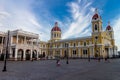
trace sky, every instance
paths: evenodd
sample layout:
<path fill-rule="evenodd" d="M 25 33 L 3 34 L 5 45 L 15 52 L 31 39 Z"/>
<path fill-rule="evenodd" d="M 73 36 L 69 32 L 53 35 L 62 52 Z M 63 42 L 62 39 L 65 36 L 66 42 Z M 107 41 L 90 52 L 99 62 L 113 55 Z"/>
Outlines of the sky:
<path fill-rule="evenodd" d="M 99 14 L 100 15 L 101 15 L 103 23 L 103 30 L 104 28 L 104 31 L 108 24 L 108 21 L 110 21 L 110 24 L 114 31 L 115 42 L 118 47 L 118 50 L 120 50 L 120 36 L 118 36 L 120 33 L 120 4 L 119 6 L 120 1 L 118 0 L 0 0 L 0 31 L 7 32 L 8 30 L 12 30 L 21 29 L 25 31 L 27 31 L 39 34 L 40 38 L 40 40 L 44 41 L 48 41 L 50 38 L 50 32 L 55 22 L 58 22 L 58 24 L 62 31 L 62 39 L 71 38 L 81 37 L 86 36 L 90 36 L 92 31 L 90 30 L 92 29 L 91 24 L 91 19 L 94 14 L 94 11 L 97 7 Z"/>

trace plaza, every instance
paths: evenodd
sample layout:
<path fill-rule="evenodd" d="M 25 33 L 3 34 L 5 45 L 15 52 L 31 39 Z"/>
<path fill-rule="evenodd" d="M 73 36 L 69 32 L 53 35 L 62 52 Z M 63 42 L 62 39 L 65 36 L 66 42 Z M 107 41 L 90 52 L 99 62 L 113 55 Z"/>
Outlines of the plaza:
<path fill-rule="evenodd" d="M 69 59 L 69 64 L 66 64 L 66 59 L 61 59 L 63 60 L 60 60 L 61 65 L 60 66 L 56 66 L 56 60 L 47 60 L 29 61 L 7 61 L 7 72 L 2 72 L 3 67 L 3 63 L 1 60 L 0 65 L 0 80 L 120 80 L 120 59 L 109 59 L 110 62 L 109 62 L 102 60 L 99 63 L 98 60 L 91 59 L 89 63 L 88 59 Z"/>

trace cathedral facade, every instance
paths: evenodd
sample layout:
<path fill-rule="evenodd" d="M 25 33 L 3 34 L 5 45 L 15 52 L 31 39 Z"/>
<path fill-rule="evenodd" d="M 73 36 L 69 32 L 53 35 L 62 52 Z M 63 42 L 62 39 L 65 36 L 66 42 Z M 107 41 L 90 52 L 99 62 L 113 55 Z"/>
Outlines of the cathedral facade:
<path fill-rule="evenodd" d="M 102 19 L 100 15 L 98 13 L 96 9 L 95 13 L 92 18 L 91 22 L 92 26 L 91 27 L 92 31 L 91 36 L 75 38 L 73 39 L 61 39 L 61 34 L 62 34 L 61 30 L 58 26 L 58 23 L 56 22 L 54 27 L 52 28 L 51 33 L 51 38 L 47 44 L 48 46 L 48 54 L 46 55 L 53 57 L 63 57 L 63 58 L 67 56 L 71 58 L 89 58 L 87 57 L 93 58 L 98 57 L 102 58 L 109 57 L 115 57 L 113 56 L 117 55 L 117 46 L 115 45 L 114 34 L 113 28 L 109 25 L 111 24 L 109 22 L 106 28 L 106 30 L 103 30 L 102 27 Z"/>
<path fill-rule="evenodd" d="M 7 40 L 9 37 L 8 52 L 9 50 L 8 55 L 10 60 L 32 60 L 33 58 L 37 60 L 41 58 L 54 59 L 58 57 L 63 58 L 67 57 L 72 58 L 94 58 L 98 57 L 100 58 L 111 57 L 115 57 L 113 56 L 118 55 L 117 52 L 117 47 L 115 44 L 114 33 L 113 29 L 110 25 L 110 23 L 109 22 L 105 30 L 102 29 L 102 19 L 101 17 L 96 10 L 92 18 L 91 22 L 92 26 L 91 27 L 92 31 L 91 36 L 82 37 L 67 39 L 62 39 L 61 37 L 62 32 L 56 21 L 55 24 L 53 28 L 51 30 L 51 37 L 49 41 L 48 42 L 40 41 L 39 39 L 39 35 L 37 34 L 21 30 L 18 30 L 10 31 L 8 36 L 8 33 L 0 32 L 0 57 L 6 53 L 6 45 L 8 40 Z"/>

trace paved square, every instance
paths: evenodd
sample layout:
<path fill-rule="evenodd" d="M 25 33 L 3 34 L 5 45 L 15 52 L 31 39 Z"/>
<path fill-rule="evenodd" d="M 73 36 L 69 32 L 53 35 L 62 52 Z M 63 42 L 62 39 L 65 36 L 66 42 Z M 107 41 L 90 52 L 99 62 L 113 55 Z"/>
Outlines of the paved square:
<path fill-rule="evenodd" d="M 89 63 L 88 60 L 82 59 L 75 59 L 73 60 L 69 60 L 69 64 L 66 64 L 66 60 L 61 60 L 61 66 L 57 67 L 56 65 L 56 61 L 54 60 L 49 60 L 33 61 L 34 62 L 28 61 L 8 61 L 7 64 L 7 72 L 2 72 L 3 66 L 3 62 L 0 62 L 0 80 L 120 80 L 120 59 L 118 59 L 110 60 L 110 63 L 108 62 L 103 61 L 99 62 L 95 60 L 91 60 Z"/>

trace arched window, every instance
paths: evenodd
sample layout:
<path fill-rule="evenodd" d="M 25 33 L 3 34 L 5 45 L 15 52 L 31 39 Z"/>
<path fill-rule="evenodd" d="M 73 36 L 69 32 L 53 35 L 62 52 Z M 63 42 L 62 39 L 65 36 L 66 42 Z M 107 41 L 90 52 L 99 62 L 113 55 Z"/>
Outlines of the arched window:
<path fill-rule="evenodd" d="M 95 30 L 98 30 L 97 24 L 95 24 Z"/>
<path fill-rule="evenodd" d="M 51 35 L 52 39 L 53 37 L 53 32 Z"/>
<path fill-rule="evenodd" d="M 84 46 L 86 46 L 86 42 L 84 42 Z"/>
<path fill-rule="evenodd" d="M 56 34 L 54 34 L 54 37 L 56 37 Z"/>
<path fill-rule="evenodd" d="M 75 42 L 74 44 L 74 48 L 76 46 Z"/>

